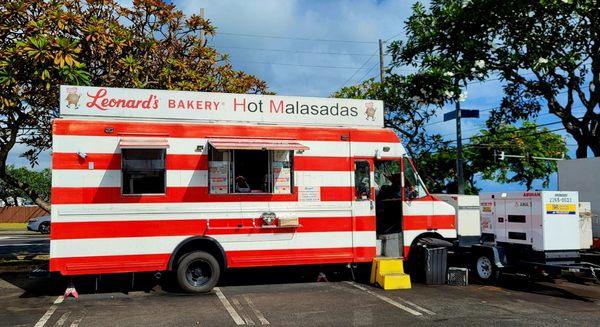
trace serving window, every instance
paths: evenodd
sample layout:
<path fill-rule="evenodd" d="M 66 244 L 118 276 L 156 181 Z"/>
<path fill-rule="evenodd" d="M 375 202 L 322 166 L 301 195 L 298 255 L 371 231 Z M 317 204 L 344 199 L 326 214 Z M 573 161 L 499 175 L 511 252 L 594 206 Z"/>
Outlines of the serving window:
<path fill-rule="evenodd" d="M 262 193 L 291 194 L 293 189 L 293 150 L 255 150 L 233 149 L 219 150 L 211 146 L 209 157 L 209 184 L 211 194 L 242 193 Z"/>

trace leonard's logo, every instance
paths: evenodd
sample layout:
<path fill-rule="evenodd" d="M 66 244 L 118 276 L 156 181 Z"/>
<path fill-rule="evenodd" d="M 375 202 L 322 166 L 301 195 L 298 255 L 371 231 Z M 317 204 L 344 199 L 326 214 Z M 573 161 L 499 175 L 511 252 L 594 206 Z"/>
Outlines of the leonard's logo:
<path fill-rule="evenodd" d="M 366 103 L 365 104 L 365 112 L 366 118 L 367 120 L 371 119 L 371 120 L 375 121 L 375 114 L 377 110 L 377 108 L 375 108 L 373 102 L 368 102 Z"/>
<path fill-rule="evenodd" d="M 81 94 L 77 93 L 77 88 L 75 87 L 70 87 L 72 88 L 67 88 L 67 94 L 66 98 L 67 104 L 67 108 L 70 108 L 79 109 L 79 101 L 81 97 Z"/>

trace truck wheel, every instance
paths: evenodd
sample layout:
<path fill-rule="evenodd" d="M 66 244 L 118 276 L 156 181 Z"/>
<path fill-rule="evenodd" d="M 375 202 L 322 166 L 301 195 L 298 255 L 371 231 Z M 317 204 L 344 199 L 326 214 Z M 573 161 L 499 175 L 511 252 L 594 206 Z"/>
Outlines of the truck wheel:
<path fill-rule="evenodd" d="M 217 284 L 220 274 L 220 266 L 216 259 L 209 253 L 201 251 L 194 251 L 183 256 L 179 261 L 176 274 L 177 281 L 181 289 L 186 292 L 193 293 L 203 293 L 208 292 Z"/>
<path fill-rule="evenodd" d="M 499 270 L 495 265 L 493 260 L 489 256 L 485 255 L 480 255 L 475 262 L 474 267 L 475 272 L 479 280 L 485 282 L 493 282 L 497 280 L 499 276 Z"/>

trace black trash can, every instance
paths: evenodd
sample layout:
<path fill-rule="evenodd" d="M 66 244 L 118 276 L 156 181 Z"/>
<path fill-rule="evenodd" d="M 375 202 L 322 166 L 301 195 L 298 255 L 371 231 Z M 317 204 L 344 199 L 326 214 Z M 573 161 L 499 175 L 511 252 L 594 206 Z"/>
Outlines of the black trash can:
<path fill-rule="evenodd" d="M 447 280 L 447 247 L 422 247 L 422 263 L 424 280 L 425 284 L 431 285 L 435 285 L 446 284 Z"/>

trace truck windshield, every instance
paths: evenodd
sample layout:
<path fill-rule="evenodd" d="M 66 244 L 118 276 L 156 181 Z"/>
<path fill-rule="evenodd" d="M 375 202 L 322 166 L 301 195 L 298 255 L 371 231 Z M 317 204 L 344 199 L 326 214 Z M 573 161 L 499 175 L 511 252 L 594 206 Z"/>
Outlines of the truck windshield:
<path fill-rule="evenodd" d="M 411 161 L 408 157 L 404 157 L 404 190 L 406 199 L 411 199 L 420 198 L 426 196 L 427 192 L 425 187 L 420 177 L 414 167 Z"/>

